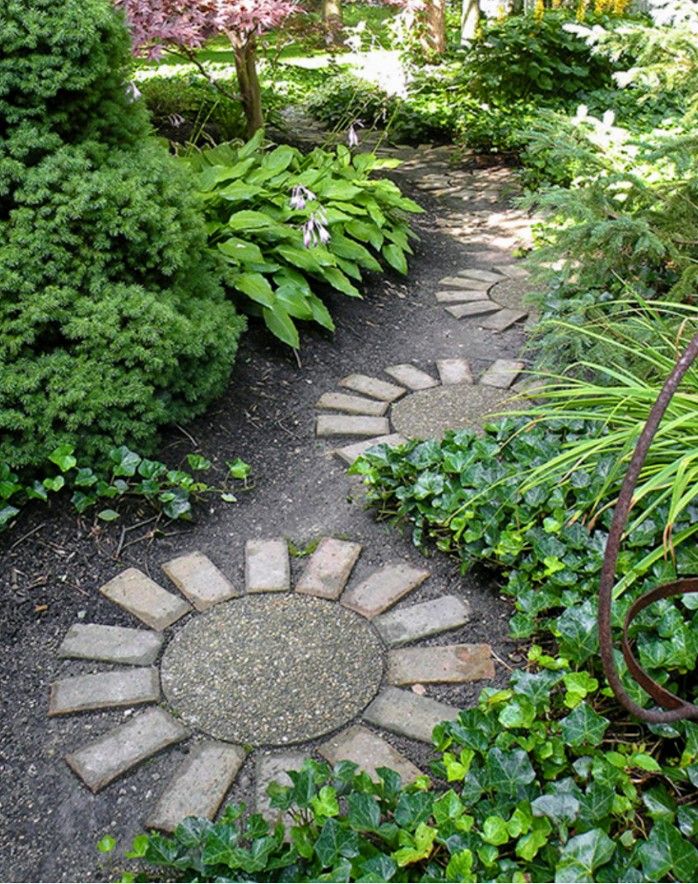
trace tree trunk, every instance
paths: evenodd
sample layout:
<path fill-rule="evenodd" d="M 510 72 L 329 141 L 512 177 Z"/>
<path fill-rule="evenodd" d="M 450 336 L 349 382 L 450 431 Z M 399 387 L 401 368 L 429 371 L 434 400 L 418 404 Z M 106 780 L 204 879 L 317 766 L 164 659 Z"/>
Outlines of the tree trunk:
<path fill-rule="evenodd" d="M 343 26 L 343 22 L 341 0 L 323 0 L 322 5 L 322 17 L 324 26 L 327 34 L 333 43 L 337 43 Z"/>
<path fill-rule="evenodd" d="M 424 12 L 425 36 L 425 48 L 428 54 L 435 55 L 442 55 L 446 49 L 446 28 L 445 24 L 446 0 L 428 0 Z"/>
<path fill-rule="evenodd" d="M 462 7 L 461 30 L 461 45 L 468 45 L 476 36 L 480 18 L 480 11 L 479 0 L 463 0 Z"/>
<path fill-rule="evenodd" d="M 264 127 L 264 122 L 261 98 L 261 90 L 256 65 L 256 48 L 254 38 L 241 43 L 231 39 L 234 51 L 237 77 L 247 124 L 246 128 L 248 138 L 253 136 L 256 131 Z"/>

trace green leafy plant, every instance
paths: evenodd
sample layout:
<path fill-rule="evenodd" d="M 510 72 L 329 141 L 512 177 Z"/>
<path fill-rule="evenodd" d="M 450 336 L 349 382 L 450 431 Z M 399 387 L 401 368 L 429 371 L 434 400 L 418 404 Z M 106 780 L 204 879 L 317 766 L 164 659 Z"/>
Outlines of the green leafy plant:
<path fill-rule="evenodd" d="M 306 101 L 306 109 L 321 122 L 338 130 L 345 128 L 360 119 L 365 126 L 372 127 L 387 123 L 396 100 L 391 98 L 377 85 L 348 72 L 338 71 L 313 92 Z"/>
<path fill-rule="evenodd" d="M 49 451 L 64 445 L 73 446 L 83 462 L 97 464 L 116 445 L 126 444 L 150 454 L 161 426 L 185 421 L 200 412 L 226 388 L 244 322 L 226 299 L 221 283 L 222 266 L 207 250 L 205 227 L 188 174 L 152 135 L 145 111 L 126 91 L 131 59 L 125 23 L 108 0 L 71 0 L 58 4 L 45 0 L 9 0 L 0 10 L 0 31 L 5 35 L 0 68 L 0 298 L 0 460 L 14 469 L 40 467 Z"/>
<path fill-rule="evenodd" d="M 167 518 L 175 520 L 192 518 L 192 504 L 207 495 L 215 495 L 225 502 L 232 503 L 237 500 L 227 480 L 238 480 L 247 488 L 251 467 L 239 458 L 227 463 L 227 479 L 222 487 L 217 487 L 193 475 L 211 470 L 211 460 L 193 452 L 186 457 L 186 469 L 171 469 L 161 461 L 145 458 L 123 446 L 111 449 L 108 456 L 108 466 L 96 471 L 89 466 L 81 466 L 71 445 L 62 445 L 49 454 L 43 477 L 25 483 L 6 463 L 0 463 L 0 531 L 12 523 L 20 513 L 21 507 L 32 501 L 47 503 L 54 494 L 72 490 L 71 503 L 78 513 L 82 514 L 102 504 L 110 503 L 97 513 L 97 518 L 105 522 L 115 521 L 121 516 L 113 507 L 122 500 L 143 500 Z"/>
<path fill-rule="evenodd" d="M 227 282 L 245 310 L 261 315 L 274 336 L 296 349 L 301 345 L 295 320 L 313 321 L 331 331 L 335 324 L 315 288 L 321 285 L 357 298 L 363 270 L 381 271 L 379 257 L 398 272 L 407 273 L 407 255 L 411 253 L 410 238 L 414 237 L 407 220 L 409 213 L 422 211 L 416 203 L 403 196 L 392 181 L 370 177 L 373 170 L 394 167 L 396 161 L 380 160 L 371 154 L 352 155 L 343 145 L 330 152 L 318 148 L 306 155 L 286 144 L 271 150 L 264 146 L 261 132 L 244 146 L 225 145 L 193 155 L 192 161 L 206 214 L 211 246 L 228 264 Z"/>

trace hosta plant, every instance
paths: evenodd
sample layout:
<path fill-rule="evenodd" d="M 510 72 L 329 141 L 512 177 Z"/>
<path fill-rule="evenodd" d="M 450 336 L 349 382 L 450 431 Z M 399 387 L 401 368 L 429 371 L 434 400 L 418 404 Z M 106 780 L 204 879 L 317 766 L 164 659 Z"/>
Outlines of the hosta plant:
<path fill-rule="evenodd" d="M 288 345 L 298 349 L 300 342 L 295 320 L 314 321 L 331 331 L 335 325 L 320 295 L 324 286 L 357 298 L 363 270 L 381 271 L 380 257 L 397 272 L 406 273 L 412 233 L 407 219 L 409 214 L 422 211 L 414 201 L 403 196 L 393 181 L 370 176 L 373 170 L 395 167 L 397 161 L 379 159 L 372 154 L 353 154 L 343 145 L 331 152 L 317 148 L 307 155 L 288 145 L 269 149 L 260 133 L 242 147 L 228 144 L 191 155 L 207 220 L 211 247 L 228 262 L 228 283 L 244 310 L 261 315 L 271 332 Z"/>

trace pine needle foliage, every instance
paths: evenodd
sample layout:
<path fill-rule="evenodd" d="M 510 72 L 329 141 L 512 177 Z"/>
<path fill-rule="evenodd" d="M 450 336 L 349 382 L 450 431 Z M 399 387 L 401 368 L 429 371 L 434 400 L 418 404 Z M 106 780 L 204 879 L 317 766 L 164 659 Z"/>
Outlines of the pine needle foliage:
<path fill-rule="evenodd" d="M 221 270 L 207 251 L 204 224 L 187 173 L 152 136 L 146 112 L 128 95 L 129 43 L 124 21 L 108 0 L 9 0 L 0 12 L 0 224 L 0 461 L 17 468 L 37 466 L 56 446 L 70 444 L 81 457 L 96 463 L 115 445 L 126 444 L 145 452 L 153 449 L 160 426 L 185 420 L 202 411 L 226 386 L 243 322 L 226 301 L 220 282 Z"/>

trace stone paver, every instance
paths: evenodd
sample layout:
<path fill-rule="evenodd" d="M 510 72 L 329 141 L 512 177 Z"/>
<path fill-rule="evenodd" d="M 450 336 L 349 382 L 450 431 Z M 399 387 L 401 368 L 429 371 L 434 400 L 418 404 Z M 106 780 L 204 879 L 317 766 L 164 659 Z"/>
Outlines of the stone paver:
<path fill-rule="evenodd" d="M 74 624 L 67 632 L 58 650 L 58 657 L 84 659 L 135 665 L 147 665 L 153 663 L 157 656 L 165 637 L 160 633 L 146 630 L 98 624 Z"/>
<path fill-rule="evenodd" d="M 465 383 L 473 383 L 473 379 L 470 367 L 468 361 L 464 359 L 453 358 L 439 360 L 436 362 L 442 385 L 449 385 Z"/>
<path fill-rule="evenodd" d="M 459 288 L 469 290 L 478 290 L 484 293 L 488 291 L 492 284 L 483 281 L 456 276 L 441 278 L 438 284 L 444 289 Z"/>
<path fill-rule="evenodd" d="M 267 793 L 267 788 L 273 781 L 283 785 L 291 785 L 291 780 L 286 771 L 297 771 L 301 769 L 308 754 L 296 752 L 286 752 L 270 754 L 260 754 L 257 759 L 256 766 L 256 795 L 255 806 L 256 812 L 261 814 L 269 821 L 275 823 L 284 816 L 283 812 L 271 806 L 270 799 Z"/>
<path fill-rule="evenodd" d="M 386 678 L 387 684 L 400 685 L 419 683 L 460 683 L 493 678 L 495 674 L 490 645 L 485 644 L 461 644 L 444 646 L 403 648 L 389 651 Z"/>
<path fill-rule="evenodd" d="M 391 419 L 397 431 L 407 438 L 427 439 L 440 438 L 447 431 L 453 429 L 470 429 L 477 430 L 493 418 L 487 416 L 507 409 L 505 402 L 509 394 L 495 388 L 474 384 L 465 383 L 442 386 L 434 389 L 415 392 L 392 407 Z"/>
<path fill-rule="evenodd" d="M 339 540 L 331 537 L 325 537 L 321 541 L 316 550 L 312 555 L 296 587 L 296 591 L 335 601 L 341 594 L 362 549 L 361 544 Z"/>
<path fill-rule="evenodd" d="M 489 300 L 484 300 L 467 303 L 454 305 L 446 307 L 446 311 L 456 318 L 461 319 L 467 317 L 483 315 L 496 312 L 500 310 L 500 306 Z"/>
<path fill-rule="evenodd" d="M 371 397 L 388 402 L 392 402 L 400 398 L 407 391 L 403 388 L 398 386 L 374 377 L 361 374 L 352 374 L 340 380 L 339 385 Z"/>
<path fill-rule="evenodd" d="M 316 403 L 316 408 L 344 412 L 348 414 L 380 416 L 385 414 L 389 406 L 388 402 L 337 392 L 324 393 Z"/>
<path fill-rule="evenodd" d="M 482 291 L 477 290 L 457 289 L 452 290 L 444 290 L 436 292 L 436 298 L 437 302 L 451 304 L 455 303 L 476 302 L 481 302 L 488 299 L 487 294 Z"/>
<path fill-rule="evenodd" d="M 160 697 L 160 690 L 158 670 L 148 667 L 74 676 L 57 681 L 51 685 L 49 707 L 49 716 L 68 714 L 83 711 L 114 707 L 131 706 L 158 701 Z"/>
<path fill-rule="evenodd" d="M 357 458 L 371 448 L 378 445 L 383 444 L 394 447 L 405 444 L 407 440 L 401 435 L 397 433 L 377 437 L 370 439 L 361 441 L 341 448 L 335 449 L 333 453 L 348 464 L 352 464 Z"/>
<path fill-rule="evenodd" d="M 455 596 L 447 595 L 408 607 L 399 608 L 376 618 L 374 624 L 388 646 L 394 647 L 459 627 L 468 621 L 470 614 L 470 607 L 466 602 Z"/>
<path fill-rule="evenodd" d="M 245 580 L 248 593 L 269 592 L 284 592 L 290 590 L 290 562 L 287 542 L 282 538 L 275 539 L 264 539 L 247 541 L 245 549 Z"/>
<path fill-rule="evenodd" d="M 496 269 L 502 274 L 513 279 L 524 279 L 528 278 L 530 274 L 524 267 L 519 264 L 499 264 Z"/>
<path fill-rule="evenodd" d="M 386 435 L 390 433 L 389 419 L 381 417 L 359 416 L 329 415 L 318 415 L 316 426 L 316 433 L 318 437 L 340 436 L 375 436 Z"/>
<path fill-rule="evenodd" d="M 374 617 L 396 604 L 400 599 L 423 583 L 430 575 L 429 571 L 415 568 L 402 562 L 383 566 L 360 583 L 347 590 L 341 598 L 341 604 L 368 618 Z"/>
<path fill-rule="evenodd" d="M 175 558 L 162 565 L 162 569 L 169 578 L 194 606 L 199 611 L 204 611 L 214 605 L 231 598 L 239 594 L 231 582 L 211 561 L 208 557 L 196 551 L 189 554 Z"/>
<path fill-rule="evenodd" d="M 318 747 L 319 753 L 333 765 L 341 760 L 347 760 L 355 763 L 373 779 L 378 780 L 377 768 L 388 767 L 398 772 L 407 784 L 423 774 L 418 768 L 382 738 L 368 729 L 359 725 L 355 725 L 337 735 L 332 739 Z"/>
<path fill-rule="evenodd" d="M 497 332 L 504 331 L 518 322 L 526 318 L 528 314 L 527 311 L 508 309 L 501 309 L 496 315 L 486 317 L 481 323 L 481 327 Z"/>
<path fill-rule="evenodd" d="M 458 708 L 424 696 L 420 696 L 409 690 L 403 690 L 392 687 L 385 687 L 363 713 L 364 719 L 375 726 L 409 738 L 431 743 L 432 732 L 435 726 L 444 721 L 456 721 L 459 714 Z"/>
<path fill-rule="evenodd" d="M 210 741 L 196 745 L 174 774 L 147 820 L 146 826 L 171 833 L 185 817 L 194 816 L 213 819 L 241 766 L 245 758 L 245 750 L 229 743 Z"/>
<path fill-rule="evenodd" d="M 390 366 L 385 369 L 386 373 L 395 378 L 399 383 L 403 384 L 412 390 L 420 390 L 429 388 L 438 385 L 438 381 L 428 374 L 408 363 Z"/>
<path fill-rule="evenodd" d="M 188 731 L 159 706 L 142 713 L 67 756 L 66 761 L 79 778 L 95 793 L 139 763 L 170 745 L 188 737 Z"/>
<path fill-rule="evenodd" d="M 524 363 L 520 361 L 505 359 L 498 359 L 487 369 L 480 379 L 480 383 L 485 385 L 497 387 L 503 389 L 510 387 L 524 367 Z"/>
<path fill-rule="evenodd" d="M 180 597 L 168 592 L 137 568 L 129 568 L 100 588 L 101 593 L 118 605 L 141 620 L 153 629 L 160 631 L 171 625 L 191 610 L 190 605 Z"/>
<path fill-rule="evenodd" d="M 501 280 L 501 275 L 493 272 L 472 268 L 468 268 L 459 272 L 459 276 L 469 279 L 473 279 L 484 282 L 491 283 L 495 283 Z"/>

